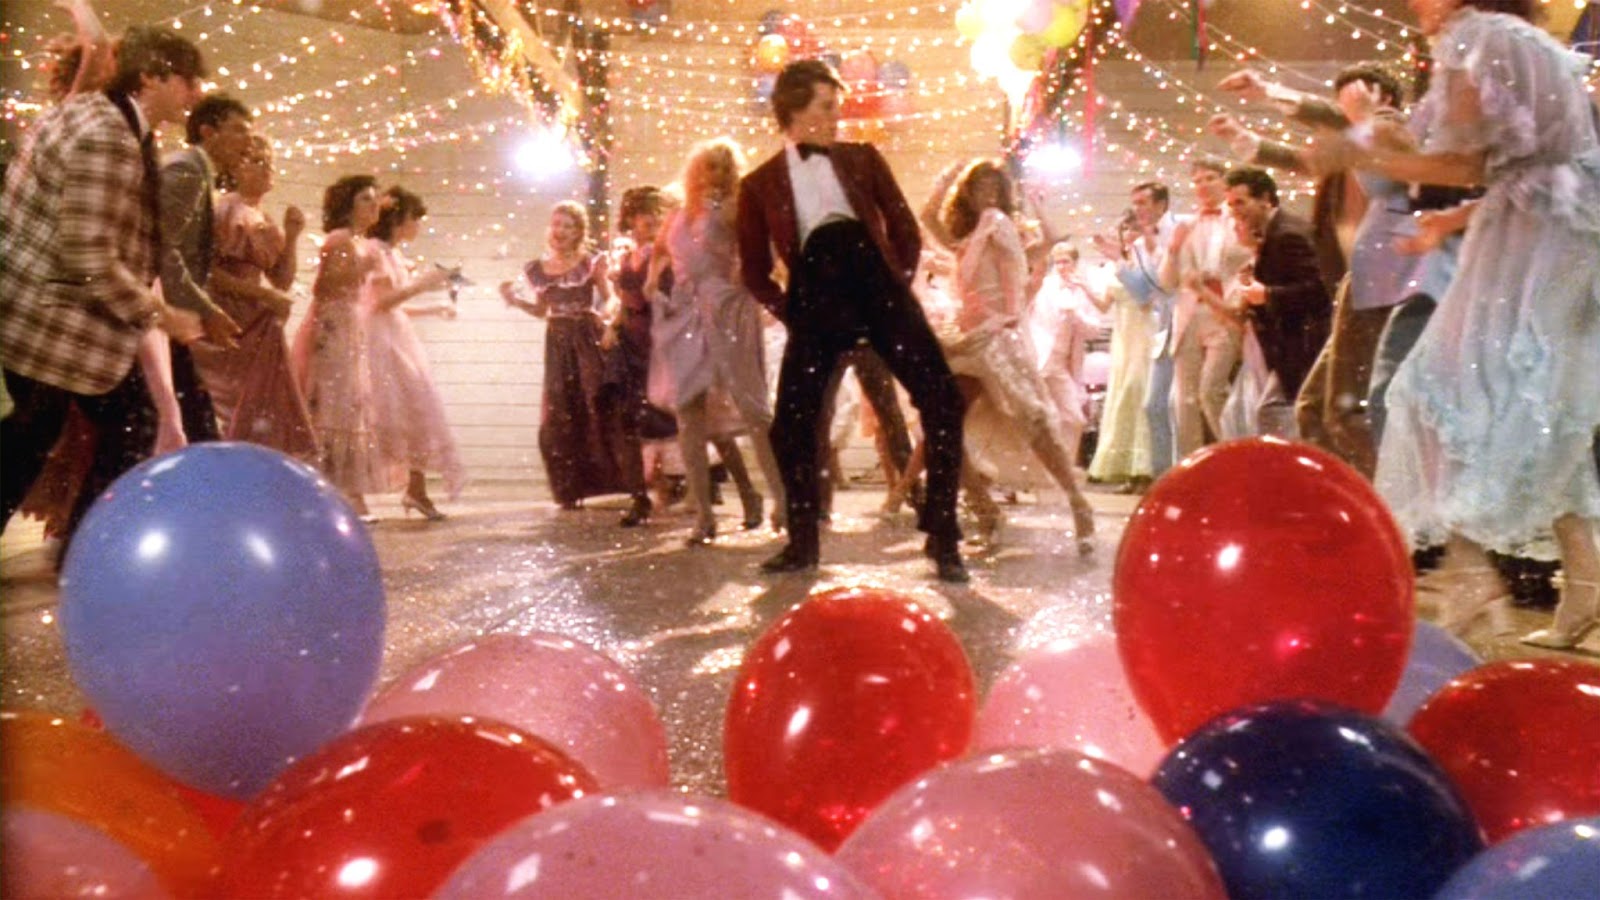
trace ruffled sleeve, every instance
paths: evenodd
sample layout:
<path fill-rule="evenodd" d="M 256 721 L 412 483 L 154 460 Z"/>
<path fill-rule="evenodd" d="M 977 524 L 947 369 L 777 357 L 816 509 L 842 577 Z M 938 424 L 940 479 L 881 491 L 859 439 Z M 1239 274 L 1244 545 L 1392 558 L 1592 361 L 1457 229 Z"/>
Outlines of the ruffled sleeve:
<path fill-rule="evenodd" d="M 1500 170 L 1536 163 L 1562 164 L 1593 148 L 1595 127 L 1582 90 L 1573 90 L 1580 82 L 1587 58 L 1562 48 L 1536 27 L 1516 17 L 1466 9 L 1453 20 L 1435 44 L 1436 92 L 1441 92 L 1439 114 L 1429 134 L 1426 149 L 1435 152 L 1485 152 L 1491 181 Z"/>

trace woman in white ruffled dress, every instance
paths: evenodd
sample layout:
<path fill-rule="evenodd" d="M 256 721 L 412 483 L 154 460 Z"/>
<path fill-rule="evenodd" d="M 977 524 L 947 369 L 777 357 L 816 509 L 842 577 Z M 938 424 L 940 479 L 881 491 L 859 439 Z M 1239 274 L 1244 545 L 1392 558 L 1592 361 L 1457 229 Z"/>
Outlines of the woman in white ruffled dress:
<path fill-rule="evenodd" d="M 939 186 L 922 219 L 935 238 L 958 252 L 952 290 L 960 304 L 953 330 L 940 333 L 948 362 L 969 402 L 964 429 L 964 487 L 978 522 L 979 537 L 992 543 L 1001 519 L 981 479 L 972 478 L 971 469 L 988 478 L 1036 461 L 1067 495 L 1072 510 L 1079 552 L 1092 552 L 1093 511 L 1077 484 L 1071 455 L 1057 410 L 1035 365 L 1035 351 L 1023 325 L 1028 299 L 1042 283 L 1043 271 L 1031 276 L 1021 235 L 1016 222 L 1011 180 L 994 161 L 979 160 L 964 167 L 951 190 L 947 180 Z M 930 214 L 940 198 L 944 199 L 937 216 Z"/>
<path fill-rule="evenodd" d="M 1408 182 L 1486 187 L 1460 251 L 1459 271 L 1388 391 L 1389 416 L 1374 480 L 1402 526 L 1419 544 L 1444 543 L 1447 551 L 1436 583 L 1447 597 L 1445 622 L 1461 631 L 1481 616 L 1505 631 L 1507 592 L 1484 551 L 1561 560 L 1565 580 L 1553 625 L 1524 637 L 1526 643 L 1561 649 L 1577 645 L 1600 619 L 1600 559 L 1593 530 L 1600 519 L 1600 479 L 1592 453 L 1600 416 L 1600 117 L 1582 83 L 1589 59 L 1563 47 L 1530 22 L 1534 0 L 1409 0 L 1423 31 L 1433 39 L 1435 67 L 1430 94 L 1443 109 L 1416 151 L 1399 151 L 1349 138 L 1355 166 Z"/>

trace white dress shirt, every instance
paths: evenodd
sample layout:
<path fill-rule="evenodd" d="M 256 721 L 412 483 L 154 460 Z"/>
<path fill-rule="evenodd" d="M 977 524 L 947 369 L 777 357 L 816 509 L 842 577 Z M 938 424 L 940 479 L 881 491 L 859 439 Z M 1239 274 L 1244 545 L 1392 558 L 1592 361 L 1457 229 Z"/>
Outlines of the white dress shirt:
<path fill-rule="evenodd" d="M 809 158 L 802 160 L 795 141 L 786 141 L 786 160 L 794 194 L 800 247 L 804 245 L 811 232 L 829 220 L 856 218 L 829 157 L 820 153 L 812 154 Z"/>

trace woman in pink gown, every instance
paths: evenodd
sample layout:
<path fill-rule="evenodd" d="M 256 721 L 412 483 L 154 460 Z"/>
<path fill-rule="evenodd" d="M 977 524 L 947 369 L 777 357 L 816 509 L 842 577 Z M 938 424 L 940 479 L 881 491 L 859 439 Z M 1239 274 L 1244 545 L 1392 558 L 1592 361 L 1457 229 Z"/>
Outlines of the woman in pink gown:
<path fill-rule="evenodd" d="M 261 201 L 273 185 L 272 154 L 269 142 L 257 134 L 251 148 L 227 177 L 232 186 L 217 202 L 214 215 L 215 259 L 207 289 L 215 301 L 242 329 L 234 350 L 201 343 L 192 349 L 202 377 L 214 402 L 223 438 L 258 443 L 308 461 L 316 460 L 316 438 L 304 398 L 291 373 L 284 327 L 293 301 L 286 292 L 293 285 L 297 264 L 296 243 L 305 223 L 303 212 L 292 206 L 285 211 L 282 228 L 262 212 Z"/>
<path fill-rule="evenodd" d="M 365 233 L 378 220 L 379 206 L 375 178 L 363 175 L 343 177 L 325 192 L 323 204 L 324 237 L 313 292 L 312 306 L 295 337 L 292 355 L 293 370 L 303 390 L 320 445 L 317 464 L 331 483 L 346 494 L 358 514 L 371 521 L 363 494 L 385 487 L 372 428 L 371 394 L 364 318 L 360 313 L 361 289 L 378 262 Z"/>
<path fill-rule="evenodd" d="M 425 471 L 440 471 L 450 498 L 458 497 L 465 483 L 465 473 L 423 345 L 409 319 L 415 315 L 454 316 L 455 307 L 447 301 L 419 307 L 406 304 L 416 296 L 445 289 L 451 275 L 438 267 L 417 276 L 398 246 L 415 238 L 427 209 L 420 196 L 397 186 L 386 190 L 378 220 L 368 233 L 377 263 L 366 284 L 365 306 L 375 443 L 391 485 L 398 481 L 398 472 L 407 472 L 401 503 L 408 515 L 414 509 L 430 522 L 445 519 L 427 495 Z"/>

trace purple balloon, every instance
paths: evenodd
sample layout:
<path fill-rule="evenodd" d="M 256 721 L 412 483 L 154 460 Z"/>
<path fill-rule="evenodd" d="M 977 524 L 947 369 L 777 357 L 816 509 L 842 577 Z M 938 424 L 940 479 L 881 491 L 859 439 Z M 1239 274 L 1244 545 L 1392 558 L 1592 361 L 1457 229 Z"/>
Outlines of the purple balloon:
<path fill-rule="evenodd" d="M 213 794 L 241 799 L 255 795 L 291 762 L 347 729 L 375 682 L 383 647 L 385 601 L 376 552 L 365 527 L 344 499 L 314 469 L 275 451 L 244 443 L 203 443 L 145 462 L 119 478 L 93 505 L 70 547 L 60 579 L 60 623 L 71 675 L 114 736 L 145 760 L 185 783 Z"/>
<path fill-rule="evenodd" d="M 1153 787 L 1134 775 L 1111 764 L 1069 751 L 1027 751 L 977 756 L 940 767 L 897 792 L 862 823 L 836 852 L 836 859 L 887 898 L 1036 898 L 1087 897 L 1130 900 L 1163 897 L 1220 900 L 1225 897 L 1221 880 L 1201 840 Z"/>
<path fill-rule="evenodd" d="M 1131 25 L 1142 0 L 1115 0 L 1115 11 L 1118 18 L 1121 23 L 1126 26 Z"/>
<path fill-rule="evenodd" d="M 1419 620 L 1416 624 L 1408 658 L 1399 683 L 1382 715 L 1384 719 L 1404 727 L 1428 698 L 1457 676 L 1482 664 L 1483 660 L 1467 645 L 1437 625 Z"/>
<path fill-rule="evenodd" d="M 1433 900 L 1537 900 L 1591 896 L 1600 891 L 1600 817 L 1564 821 L 1518 832 L 1481 853 L 1454 874 L 1435 896 Z"/>
<path fill-rule="evenodd" d="M 363 724 L 416 715 L 470 715 L 496 718 L 551 742 L 588 770 L 606 791 L 666 787 L 669 779 L 666 733 L 651 701 L 619 664 L 585 645 L 554 634 L 514 635 L 491 635 L 418 665 L 394 681 L 369 702 L 360 719 Z"/>
<path fill-rule="evenodd" d="M 743 900 L 876 897 L 837 862 L 805 838 L 751 812 L 721 800 L 664 792 L 648 792 L 623 796 L 597 796 L 574 800 L 530 817 L 502 833 L 463 863 L 434 897 L 438 900 L 488 900 L 492 898 L 561 898 L 565 900 L 613 900 L 620 897 L 683 898 L 737 897 Z"/>
<path fill-rule="evenodd" d="M 9 807 L 0 816 L 0 835 L 3 839 L 4 858 L 0 870 L 0 895 L 13 900 L 55 900 L 59 898 L 82 897 L 164 900 L 170 896 L 147 863 L 125 845 L 88 824 L 69 817 L 31 808 Z"/>

